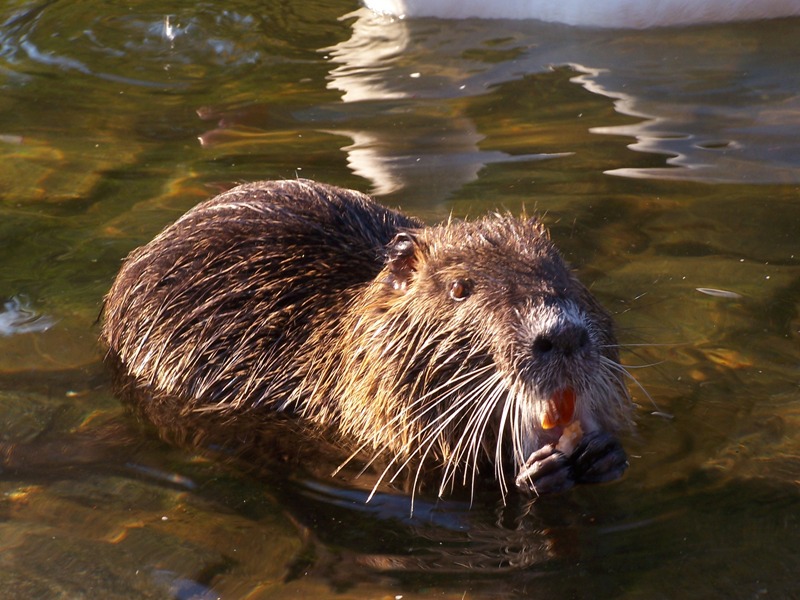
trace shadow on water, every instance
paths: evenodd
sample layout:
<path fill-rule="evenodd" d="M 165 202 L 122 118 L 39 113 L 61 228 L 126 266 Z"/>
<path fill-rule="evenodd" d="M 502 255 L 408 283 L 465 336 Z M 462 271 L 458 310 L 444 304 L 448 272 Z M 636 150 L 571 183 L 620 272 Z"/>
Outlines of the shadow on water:
<path fill-rule="evenodd" d="M 798 557 L 797 516 L 800 500 L 796 487 L 771 480 L 722 478 L 700 471 L 683 482 L 645 493 L 624 488 L 617 493 L 585 489 L 565 497 L 554 497 L 521 503 L 515 497 L 507 506 L 478 497 L 471 508 L 464 504 L 418 499 L 414 518 L 408 517 L 408 498 L 381 493 L 365 504 L 366 492 L 325 483 L 309 477 L 269 478 L 266 488 L 287 514 L 303 545 L 271 558 L 284 586 L 300 581 L 320 580 L 340 591 L 354 590 L 366 585 L 389 584 L 413 594 L 434 588 L 444 595 L 468 591 L 475 596 L 510 597 L 524 592 L 543 597 L 556 593 L 581 598 L 604 597 L 639 597 L 634 590 L 655 590 L 670 582 L 670 597 L 750 597 L 769 592 L 779 597 L 796 589 L 794 575 Z M 220 510 L 237 512 L 263 527 L 264 514 L 274 509 L 272 501 L 256 500 L 250 507 L 236 506 L 247 495 L 230 488 L 234 481 L 215 470 L 217 481 L 203 481 L 194 475 L 171 474 L 169 479 L 175 488 L 186 488 L 189 481 L 199 482 L 190 494 Z M 226 565 L 215 562 L 195 571 L 176 573 L 184 581 L 223 591 L 235 581 L 258 588 L 251 574 L 253 558 L 238 556 Z M 52 476 L 81 478 L 86 472 L 62 461 L 38 475 L 36 467 L 26 466 L 27 481 L 52 481 Z M 129 478 L 158 478 L 161 487 L 168 481 L 163 472 L 128 462 L 120 455 L 118 468 Z M 114 459 L 105 446 L 103 459 L 90 466 L 94 476 L 110 469 Z M 684 564 L 680 581 L 673 581 L 676 556 Z M 79 452 L 86 440 L 71 439 L 70 452 Z M 736 561 L 742 551 L 754 554 L 751 561 Z"/>
<path fill-rule="evenodd" d="M 141 514 L 142 492 L 137 487 L 155 485 L 162 497 L 153 510 L 170 512 L 170 521 L 182 518 L 163 500 L 175 492 L 185 513 L 203 506 L 205 515 L 222 523 L 204 523 L 205 531 L 170 530 L 168 544 L 194 542 L 207 549 L 218 526 L 227 529 L 243 518 L 251 535 L 281 536 L 295 541 L 270 558 L 276 583 L 290 596 L 293 585 L 319 581 L 339 592 L 360 594 L 376 585 L 424 596 L 433 589 L 446 598 L 468 592 L 473 597 L 516 597 L 520 594 L 583 598 L 610 597 L 637 598 L 669 585 L 668 597 L 783 597 L 796 589 L 795 570 L 800 553 L 800 491 L 795 483 L 776 476 L 785 470 L 797 473 L 798 457 L 784 456 L 782 468 L 770 465 L 759 473 L 709 460 L 653 484 L 638 469 L 665 469 L 697 451 L 690 443 L 675 455 L 634 460 L 633 473 L 621 482 L 602 486 L 583 486 L 567 494 L 530 499 L 511 494 L 504 503 L 495 492 L 479 490 L 472 498 L 442 500 L 421 495 L 415 498 L 411 513 L 411 497 L 385 484 L 370 498 L 374 478 L 359 476 L 359 466 L 351 465 L 331 478 L 343 457 L 342 451 L 288 419 L 265 419 L 261 414 L 233 421 L 211 414 L 187 414 L 163 398 L 154 403 L 142 403 L 144 396 L 116 374 L 116 390 L 127 403 L 135 400 L 139 419 L 113 409 L 66 431 L 60 414 L 34 435 L 0 445 L 4 459 L 0 481 L 12 482 L 23 476 L 27 487 L 78 484 L 69 492 L 98 505 L 87 480 L 126 482 L 136 497 L 129 501 Z M 158 568 L 151 572 L 151 585 L 172 590 L 175 598 L 210 597 L 228 590 L 259 592 L 257 556 L 234 555 L 228 550 L 200 558 L 200 565 L 184 571 Z M 49 378 L 70 384 L 89 379 L 93 388 L 104 389 L 107 371 L 96 364 L 87 372 L 66 372 Z M 157 525 L 144 523 L 131 526 L 119 524 L 127 533 L 104 536 L 115 545 L 128 543 L 136 529 L 152 530 Z M 165 454 L 156 437 L 176 448 Z M 3 510 L 20 513 L 14 498 Z M 41 386 L 31 373 L 29 390 Z M 285 524 L 275 528 L 276 510 Z M 36 493 L 29 492 L 26 502 L 35 503 Z"/>

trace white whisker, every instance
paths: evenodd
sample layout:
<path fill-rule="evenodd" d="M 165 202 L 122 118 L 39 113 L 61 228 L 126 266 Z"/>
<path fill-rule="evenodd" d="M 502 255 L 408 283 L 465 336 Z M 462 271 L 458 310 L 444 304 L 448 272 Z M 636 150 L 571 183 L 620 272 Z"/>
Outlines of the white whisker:
<path fill-rule="evenodd" d="M 601 356 L 601 363 L 605 365 L 613 371 L 621 374 L 632 382 L 648 399 L 657 411 L 661 410 L 660 408 L 649 393 L 639 381 L 629 372 L 628 367 L 610 359 Z"/>
<path fill-rule="evenodd" d="M 435 440 L 453 420 L 469 407 L 468 404 L 456 402 L 446 408 L 446 410 L 435 419 L 418 430 L 409 441 L 417 445 L 416 450 L 412 452 L 408 451 L 408 443 L 404 450 L 394 455 L 379 476 L 378 480 L 369 497 L 371 499 L 381 481 L 385 479 L 388 473 L 396 466 L 395 473 L 388 481 L 392 482 L 417 457 L 419 461 L 416 471 L 412 493 L 417 488 L 422 468 L 427 457 L 433 449 Z M 411 415 L 411 422 L 418 421 L 426 414 L 434 411 L 447 400 L 451 397 L 455 396 L 465 387 L 475 379 L 480 379 L 483 371 L 491 369 L 491 364 L 482 368 L 450 380 L 451 385 L 440 385 L 416 400 L 414 404 L 423 409 Z M 383 448 L 390 448 L 393 439 L 389 439 Z M 454 380 L 460 384 L 454 389 L 451 384 Z M 434 395 L 444 390 L 446 393 L 438 397 Z"/>
<path fill-rule="evenodd" d="M 493 378 L 488 378 L 467 397 L 459 400 L 473 405 L 465 425 L 454 447 L 445 468 L 440 486 L 439 493 L 443 494 L 448 482 L 454 483 L 457 468 L 461 465 L 465 467 L 462 481 L 465 485 L 470 471 L 467 467 L 472 463 L 472 477 L 473 485 L 479 460 L 480 446 L 484 433 L 490 421 L 490 416 L 500 398 L 494 392 Z"/>

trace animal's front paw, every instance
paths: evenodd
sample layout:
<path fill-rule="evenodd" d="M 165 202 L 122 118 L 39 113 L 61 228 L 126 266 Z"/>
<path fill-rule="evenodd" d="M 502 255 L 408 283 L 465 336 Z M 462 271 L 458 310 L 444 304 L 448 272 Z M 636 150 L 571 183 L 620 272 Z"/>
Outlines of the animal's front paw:
<path fill-rule="evenodd" d="M 618 440 L 609 434 L 601 432 L 594 432 L 585 436 L 569 459 L 575 481 L 581 483 L 597 483 L 610 481 L 621 477 L 629 465 L 626 454 Z"/>
<path fill-rule="evenodd" d="M 533 453 L 518 474 L 515 481 L 516 486 L 522 493 L 539 495 L 564 491 L 572 487 L 575 483 L 571 467 L 569 463 L 569 458 L 552 444 L 549 444 Z"/>
<path fill-rule="evenodd" d="M 621 477 L 628 466 L 627 456 L 619 441 L 608 433 L 594 432 L 584 436 L 576 447 L 568 456 L 553 444 L 549 444 L 533 453 L 518 474 L 515 481 L 516 486 L 522 493 L 538 495 L 565 491 L 578 483 L 597 483 L 610 481 Z"/>

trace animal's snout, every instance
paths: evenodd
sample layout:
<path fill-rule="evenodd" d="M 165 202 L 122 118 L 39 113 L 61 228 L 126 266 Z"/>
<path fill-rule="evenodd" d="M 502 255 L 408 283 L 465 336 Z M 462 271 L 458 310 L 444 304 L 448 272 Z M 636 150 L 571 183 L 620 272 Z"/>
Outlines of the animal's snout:
<path fill-rule="evenodd" d="M 540 333 L 536 336 L 532 344 L 535 355 L 543 357 L 548 357 L 558 355 L 569 357 L 587 347 L 590 343 L 590 337 L 586 326 L 581 323 L 568 321 L 560 323 L 552 327 L 548 331 Z"/>

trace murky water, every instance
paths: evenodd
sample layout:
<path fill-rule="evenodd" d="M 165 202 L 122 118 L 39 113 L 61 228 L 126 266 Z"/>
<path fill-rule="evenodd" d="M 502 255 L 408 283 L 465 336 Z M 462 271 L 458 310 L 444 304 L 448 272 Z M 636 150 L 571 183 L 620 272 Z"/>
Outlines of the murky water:
<path fill-rule="evenodd" d="M 645 32 L 589 31 L 532 22 L 387 21 L 344 1 L 117 3 L 64 0 L 56 2 L 6 2 L 0 16 L 0 268 L 0 589 L 16 598 L 517 597 L 556 598 L 790 598 L 800 595 L 800 70 L 800 23 L 796 20 Z M 633 462 L 625 480 L 531 503 L 479 497 L 472 506 L 420 498 L 410 519 L 407 498 L 382 495 L 365 504 L 366 494 L 321 475 L 250 470 L 160 442 L 119 407 L 97 346 L 97 312 L 122 257 L 195 203 L 239 181 L 298 175 L 361 189 L 428 220 L 524 206 L 542 211 L 557 243 L 617 319 L 636 384 L 638 434 L 625 441 Z"/>

